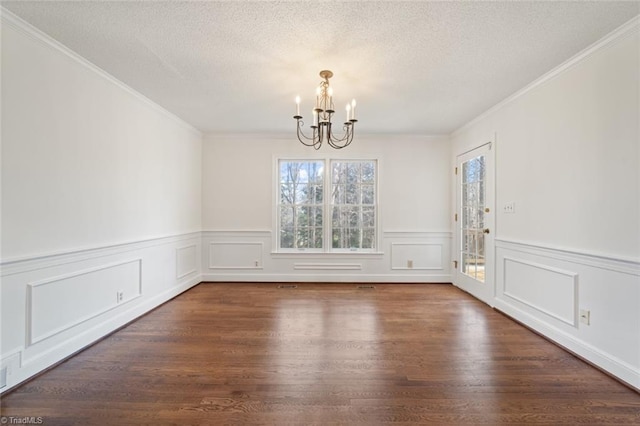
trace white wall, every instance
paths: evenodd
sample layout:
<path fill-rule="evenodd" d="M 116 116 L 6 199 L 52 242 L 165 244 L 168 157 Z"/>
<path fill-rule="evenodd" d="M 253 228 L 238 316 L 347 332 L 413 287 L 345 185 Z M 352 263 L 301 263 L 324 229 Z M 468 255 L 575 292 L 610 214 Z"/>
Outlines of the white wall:
<path fill-rule="evenodd" d="M 200 133 L 4 10 L 2 14 L 2 258 L 1 317 L 2 321 L 1 362 L 2 377 L 8 375 L 3 391 L 118 327 L 200 281 L 201 201 L 201 159 L 202 137 Z"/>
<path fill-rule="evenodd" d="M 454 134 L 452 158 L 494 134 L 496 138 L 496 192 L 497 196 L 496 253 L 496 285 L 492 304 L 630 383 L 640 389 L 640 113 L 639 24 L 637 19 Z M 592 323 L 588 326 L 579 322 L 580 309 L 590 310 Z M 515 201 L 515 214 L 502 213 L 504 203 Z"/>
<path fill-rule="evenodd" d="M 149 238 L 199 231 L 201 225 L 200 186 L 200 164 L 201 134 L 161 111 L 111 79 L 104 77 L 58 50 L 10 25 L 3 25 L 2 42 L 2 174 L 3 228 L 2 255 L 5 260 Z"/>
<path fill-rule="evenodd" d="M 283 281 L 353 280 L 372 281 L 450 281 L 450 244 L 449 211 L 451 170 L 447 165 L 450 153 L 448 137 L 356 135 L 354 142 L 347 149 L 337 150 L 326 147 L 316 151 L 299 143 L 292 134 L 266 137 L 259 135 L 207 135 L 203 147 L 203 215 L 205 280 L 253 279 Z M 275 212 L 274 162 L 279 158 L 353 158 L 378 159 L 381 250 L 375 254 L 332 255 L 328 254 L 272 254 L 274 243 L 272 232 Z M 407 260 L 414 260 L 414 268 L 406 268 Z M 239 246 L 247 250 L 233 250 Z M 238 258 L 242 253 L 246 254 L 246 258 Z"/>

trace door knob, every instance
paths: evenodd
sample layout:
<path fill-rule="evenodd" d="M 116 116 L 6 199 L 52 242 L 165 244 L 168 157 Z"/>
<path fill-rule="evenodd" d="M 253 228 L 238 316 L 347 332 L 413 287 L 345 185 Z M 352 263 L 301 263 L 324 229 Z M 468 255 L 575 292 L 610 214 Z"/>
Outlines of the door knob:
<path fill-rule="evenodd" d="M 484 230 L 483 228 L 483 233 L 485 234 L 489 234 L 490 232 L 489 228 L 485 228 Z"/>

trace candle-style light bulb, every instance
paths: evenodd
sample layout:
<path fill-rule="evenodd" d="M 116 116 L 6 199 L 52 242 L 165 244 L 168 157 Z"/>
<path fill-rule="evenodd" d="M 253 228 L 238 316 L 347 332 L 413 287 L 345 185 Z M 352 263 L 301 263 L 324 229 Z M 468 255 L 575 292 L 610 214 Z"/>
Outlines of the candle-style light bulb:
<path fill-rule="evenodd" d="M 349 122 L 350 118 L 350 114 L 351 106 L 352 105 L 348 104 L 346 106 L 346 122 Z"/>
<path fill-rule="evenodd" d="M 299 116 L 300 116 L 300 100 L 301 102 L 300 96 L 296 96 L 295 100 L 296 104 L 296 115 Z"/>
<path fill-rule="evenodd" d="M 313 113 L 313 125 L 316 126 L 318 125 L 318 113 L 314 108 Z"/>
<path fill-rule="evenodd" d="M 356 101 L 355 99 L 352 99 L 351 105 L 351 109 L 352 119 L 355 119 Z"/>

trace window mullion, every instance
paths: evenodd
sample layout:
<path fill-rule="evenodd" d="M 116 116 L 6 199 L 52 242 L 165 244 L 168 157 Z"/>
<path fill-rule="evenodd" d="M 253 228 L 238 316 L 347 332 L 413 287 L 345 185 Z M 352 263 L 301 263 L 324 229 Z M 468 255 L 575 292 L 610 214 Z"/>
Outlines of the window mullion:
<path fill-rule="evenodd" d="M 332 181 L 332 169 L 333 165 L 331 160 L 325 160 L 325 172 L 323 178 L 323 183 L 324 187 L 323 192 L 324 195 L 323 200 L 323 210 L 324 214 L 323 223 L 323 252 L 329 252 L 332 248 L 332 230 L 333 226 L 332 209 L 333 192 Z"/>

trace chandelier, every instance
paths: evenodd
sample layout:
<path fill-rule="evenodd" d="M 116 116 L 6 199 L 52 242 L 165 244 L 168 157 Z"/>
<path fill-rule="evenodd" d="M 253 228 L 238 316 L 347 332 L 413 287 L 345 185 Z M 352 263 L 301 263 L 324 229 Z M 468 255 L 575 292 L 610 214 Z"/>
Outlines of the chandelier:
<path fill-rule="evenodd" d="M 316 90 L 316 102 L 315 107 L 312 112 L 313 116 L 313 123 L 310 127 L 313 133 L 311 137 L 307 137 L 302 131 L 302 127 L 304 123 L 300 114 L 300 97 L 296 96 L 296 115 L 292 118 L 296 119 L 297 135 L 298 139 L 303 145 L 310 146 L 317 150 L 322 146 L 323 142 L 327 143 L 332 147 L 336 149 L 343 149 L 353 141 L 355 122 L 356 124 L 355 113 L 356 103 L 355 99 L 350 103 L 346 105 L 346 119 L 343 125 L 344 134 L 340 137 L 336 137 L 332 130 L 332 117 L 335 112 L 333 101 L 333 91 L 329 83 L 329 79 L 333 76 L 333 72 L 329 70 L 322 70 L 319 74 L 322 79 Z"/>

